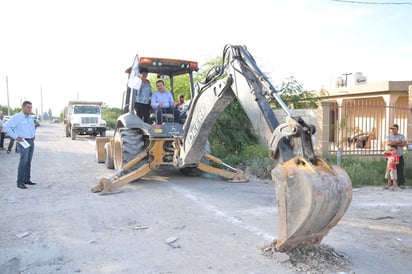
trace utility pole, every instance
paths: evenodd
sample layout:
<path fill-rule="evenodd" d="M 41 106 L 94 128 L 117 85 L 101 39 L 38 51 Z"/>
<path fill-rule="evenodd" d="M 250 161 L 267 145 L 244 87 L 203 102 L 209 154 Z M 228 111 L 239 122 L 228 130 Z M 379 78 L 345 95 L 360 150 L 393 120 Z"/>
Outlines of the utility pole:
<path fill-rule="evenodd" d="M 347 81 L 348 75 L 352 75 L 352 73 L 345 73 L 341 75 L 345 76 L 345 87 L 347 87 Z"/>
<path fill-rule="evenodd" d="M 41 104 L 41 115 L 40 113 L 41 120 L 44 120 L 43 103 L 42 88 L 42 86 L 40 86 L 40 90 Z"/>
<path fill-rule="evenodd" d="M 10 110 L 9 95 L 8 82 L 8 78 L 6 75 L 6 84 L 7 96 L 7 100 L 8 116 L 12 115 L 9 113 L 11 112 Z"/>

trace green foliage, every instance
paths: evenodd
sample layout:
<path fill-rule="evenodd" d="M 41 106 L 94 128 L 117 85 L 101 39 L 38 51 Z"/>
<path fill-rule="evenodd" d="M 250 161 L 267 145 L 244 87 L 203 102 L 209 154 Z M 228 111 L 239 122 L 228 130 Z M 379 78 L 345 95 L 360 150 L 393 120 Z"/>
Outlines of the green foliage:
<path fill-rule="evenodd" d="M 260 144 L 253 144 L 248 146 L 245 146 L 241 153 L 241 158 L 246 160 L 246 164 L 249 168 L 249 173 L 253 174 L 262 179 L 269 178 L 271 176 L 270 172 L 274 166 L 274 161 L 270 156 L 269 158 L 268 148 Z"/>
<path fill-rule="evenodd" d="M 365 158 L 353 156 L 342 156 L 342 162 L 341 166 L 348 174 L 351 179 L 353 187 L 357 187 L 371 185 L 385 185 L 386 183 L 384 176 L 386 169 L 386 162 L 384 157 L 374 158 Z M 336 157 L 334 156 L 329 159 L 332 164 L 336 164 Z"/>
<path fill-rule="evenodd" d="M 224 111 L 220 115 L 213 126 L 209 135 L 209 140 L 211 144 L 211 149 L 212 153 L 227 163 L 233 165 L 247 163 L 242 152 L 245 147 L 258 144 L 258 139 L 253 133 L 253 128 L 247 116 L 239 103 L 235 98 Z M 202 82 L 207 76 L 210 70 L 214 68 L 217 64 L 221 64 L 221 58 L 216 58 L 216 59 L 208 61 L 204 67 L 200 69 L 195 78 L 197 82 Z"/>
<path fill-rule="evenodd" d="M 264 179 L 271 178 L 271 171 L 274 167 L 274 161 L 272 158 L 268 157 L 259 157 L 254 159 L 250 159 L 247 164 L 250 173 L 253 174 L 259 178 Z"/>
<path fill-rule="evenodd" d="M 183 94 L 186 100 L 191 98 L 190 89 L 190 82 L 189 77 L 186 73 L 185 75 L 181 75 L 176 77 L 174 77 L 174 88 L 173 92 L 175 103 L 176 101 L 177 103 L 179 94 Z"/>
<path fill-rule="evenodd" d="M 8 115 L 8 107 L 6 106 L 1 106 L 0 104 L 0 113 L 3 113 L 4 115 Z"/>
<path fill-rule="evenodd" d="M 405 151 L 403 158 L 404 156 L 404 161 L 405 167 L 404 165 L 405 174 L 405 178 L 406 180 L 410 179 L 411 181 L 410 183 L 406 182 L 406 184 L 411 185 L 412 185 L 412 151 L 407 151 L 406 153 Z"/>
<path fill-rule="evenodd" d="M 115 127 L 116 121 L 118 117 L 122 114 L 122 112 L 120 108 L 111 108 L 103 107 L 102 110 L 102 120 L 103 118 L 106 122 L 107 128 L 109 128 L 114 129 Z"/>
<path fill-rule="evenodd" d="M 279 91 L 280 96 L 285 103 L 289 108 L 294 109 L 314 109 L 318 107 L 318 103 L 322 99 L 313 91 L 304 91 L 302 86 L 292 75 L 290 77 L 283 81 Z M 275 99 L 271 99 L 270 102 L 272 104 L 277 108 L 281 108 L 279 104 Z"/>
<path fill-rule="evenodd" d="M 262 158 L 269 157 L 268 148 L 258 143 L 255 143 L 244 147 L 241 153 L 240 154 L 243 159 L 246 159 L 246 161 L 254 160 L 256 158 Z"/>
<path fill-rule="evenodd" d="M 251 173 L 263 178 L 270 176 L 270 171 L 274 161 L 268 155 L 268 148 L 261 146 L 258 138 L 253 134 L 254 130 L 253 126 L 237 100 L 235 99 L 221 114 L 218 118 L 210 133 L 209 137 L 212 153 L 230 165 L 247 164 Z M 281 94 L 282 99 L 292 108 L 316 108 L 320 98 L 316 96 L 314 92 L 304 91 L 302 86 L 293 76 L 282 83 Z M 201 81 L 206 78 L 207 74 L 211 68 L 221 63 L 222 58 L 217 58 L 208 62 L 199 72 L 196 78 L 197 81 Z M 274 100 L 269 102 L 275 105 L 278 103 Z"/>
<path fill-rule="evenodd" d="M 209 136 L 209 140 L 211 143 L 211 150 L 216 156 L 222 159 L 227 159 L 229 163 L 236 164 L 243 162 L 240 158 L 240 154 L 245 146 L 259 143 L 252 131 L 252 127 L 250 122 L 237 100 L 234 100 L 221 114 L 212 128 Z"/>
<path fill-rule="evenodd" d="M 190 89 L 190 83 L 189 76 L 186 74 L 182 75 L 176 76 L 173 79 L 173 93 L 175 102 L 177 102 L 179 94 L 183 94 L 185 98 L 186 99 L 187 99 L 191 98 Z M 152 92 L 154 92 L 157 90 L 156 85 L 156 81 L 160 79 L 155 75 L 150 75 L 148 79 L 149 79 L 152 88 Z M 169 91 L 171 91 L 170 83 L 169 79 L 162 79 L 165 83 L 165 89 Z"/>
<path fill-rule="evenodd" d="M 5 106 L 0 105 L 0 113 L 3 113 L 5 115 L 9 115 L 8 112 L 8 108 L 9 107 Z M 13 108 L 10 108 L 10 115 L 13 115 L 21 111 L 21 107 L 17 107 Z"/>

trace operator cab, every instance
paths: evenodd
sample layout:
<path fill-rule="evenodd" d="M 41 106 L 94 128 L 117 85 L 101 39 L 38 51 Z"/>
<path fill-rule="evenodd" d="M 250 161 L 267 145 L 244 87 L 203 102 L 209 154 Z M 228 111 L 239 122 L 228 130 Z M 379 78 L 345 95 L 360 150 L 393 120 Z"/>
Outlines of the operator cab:
<path fill-rule="evenodd" d="M 194 84 L 193 73 L 199 70 L 197 62 L 193 61 L 164 58 L 143 57 L 136 56 L 132 66 L 124 71 L 129 74 L 129 81 L 127 87 L 124 105 L 123 109 L 123 113 L 129 112 L 133 113 L 133 104 L 134 100 L 132 91 L 133 81 L 138 80 L 133 78 L 139 77 L 139 72 L 141 68 L 147 69 L 148 73 L 156 74 L 158 79 L 162 79 L 169 84 L 170 90 L 175 101 L 177 101 L 174 91 L 174 79 L 175 77 L 187 74 L 189 78 L 190 93 L 192 98 L 194 94 Z M 172 122 L 173 120 L 173 114 L 164 114 L 164 118 L 163 121 Z"/>

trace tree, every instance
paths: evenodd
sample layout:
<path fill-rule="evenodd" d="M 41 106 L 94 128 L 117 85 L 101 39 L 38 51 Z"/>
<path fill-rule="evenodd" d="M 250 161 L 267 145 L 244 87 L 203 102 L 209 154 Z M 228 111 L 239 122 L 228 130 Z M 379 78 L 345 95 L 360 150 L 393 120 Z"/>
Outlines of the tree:
<path fill-rule="evenodd" d="M 209 138 L 211 145 L 212 153 L 226 162 L 232 164 L 245 163 L 248 159 L 259 158 L 262 154 L 262 147 L 260 145 L 258 137 L 253 134 L 254 130 L 253 126 L 249 120 L 243 109 L 238 101 L 235 98 L 232 103 L 223 111 L 212 128 Z M 317 108 L 320 99 L 314 91 L 305 91 L 300 83 L 292 76 L 283 81 L 279 92 L 282 99 L 291 109 L 312 108 Z M 208 62 L 202 68 L 197 78 L 198 81 L 206 78 L 210 70 L 217 64 L 221 63 L 222 58 L 217 58 Z M 269 99 L 269 103 L 275 108 L 281 108 L 275 98 Z M 244 153 L 245 150 L 249 153 Z"/>
<path fill-rule="evenodd" d="M 307 108 L 312 109 L 318 107 L 318 103 L 322 99 L 313 91 L 305 91 L 302 85 L 293 77 L 295 76 L 291 76 L 283 80 L 279 92 L 280 96 L 285 103 L 289 108 L 294 109 L 303 109 Z M 279 103 L 274 99 L 270 99 L 270 103 L 273 104 L 276 108 L 280 108 Z"/>
<path fill-rule="evenodd" d="M 253 134 L 253 129 L 252 125 L 237 99 L 235 98 L 224 111 L 220 114 L 212 128 L 209 137 L 212 153 L 223 160 L 232 164 L 237 164 L 240 160 L 240 154 L 244 148 L 250 145 L 256 144 L 258 141 L 257 137 Z M 208 77 L 209 72 L 218 64 L 221 64 L 223 58 L 219 57 L 212 60 L 209 60 L 199 71 L 195 78 L 199 83 Z M 227 75 L 225 74 L 220 77 L 224 77 Z"/>
<path fill-rule="evenodd" d="M 117 119 L 122 113 L 122 112 L 120 108 L 108 108 L 105 104 L 102 108 L 102 117 L 106 122 L 108 128 L 115 128 L 115 124 Z"/>
<path fill-rule="evenodd" d="M 189 76 L 186 74 L 182 75 L 176 76 L 173 79 L 173 93 L 175 102 L 177 101 L 178 97 L 179 94 L 183 94 L 185 98 L 191 98 Z M 151 84 L 152 90 L 152 91 L 156 91 L 157 90 L 156 85 L 156 81 L 160 79 L 155 75 L 150 75 L 149 80 Z M 171 90 L 170 83 L 169 81 L 164 81 L 166 90 Z"/>

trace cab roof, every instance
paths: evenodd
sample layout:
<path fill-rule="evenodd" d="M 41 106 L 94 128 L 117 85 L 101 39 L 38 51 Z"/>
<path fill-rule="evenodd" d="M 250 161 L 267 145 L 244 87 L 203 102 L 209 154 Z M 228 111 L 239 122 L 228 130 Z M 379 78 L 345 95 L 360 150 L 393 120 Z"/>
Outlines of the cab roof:
<path fill-rule="evenodd" d="M 198 63 L 194 61 L 173 59 L 166 58 L 148 57 L 139 57 L 139 68 L 146 68 L 149 73 L 154 73 L 159 76 L 164 75 L 168 75 L 169 77 L 181 75 L 185 74 L 189 72 L 198 71 Z M 129 67 L 125 72 L 130 73 L 133 67 Z"/>

